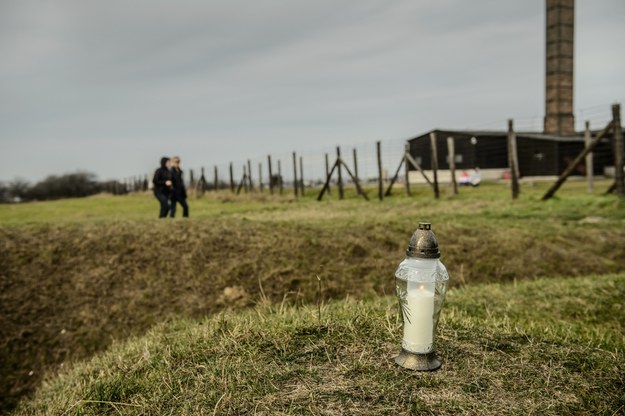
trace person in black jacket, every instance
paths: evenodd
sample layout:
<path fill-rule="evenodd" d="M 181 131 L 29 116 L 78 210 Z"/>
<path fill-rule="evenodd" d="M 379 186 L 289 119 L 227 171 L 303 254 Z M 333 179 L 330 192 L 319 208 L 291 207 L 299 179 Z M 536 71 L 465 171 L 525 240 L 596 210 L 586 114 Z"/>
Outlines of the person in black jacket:
<path fill-rule="evenodd" d="M 161 160 L 161 166 L 155 171 L 153 179 L 154 193 L 160 204 L 159 218 L 166 218 L 170 210 L 170 206 L 169 201 L 173 185 L 171 173 L 169 169 L 170 165 L 170 159 L 164 156 Z"/>
<path fill-rule="evenodd" d="M 171 177 L 172 175 L 173 188 L 171 194 L 171 198 L 170 217 L 175 217 L 177 203 L 180 203 L 183 209 L 183 217 L 189 217 L 189 208 L 186 201 L 187 195 L 183 177 L 183 172 L 180 168 L 180 159 L 178 156 L 174 156 L 172 160 Z"/>

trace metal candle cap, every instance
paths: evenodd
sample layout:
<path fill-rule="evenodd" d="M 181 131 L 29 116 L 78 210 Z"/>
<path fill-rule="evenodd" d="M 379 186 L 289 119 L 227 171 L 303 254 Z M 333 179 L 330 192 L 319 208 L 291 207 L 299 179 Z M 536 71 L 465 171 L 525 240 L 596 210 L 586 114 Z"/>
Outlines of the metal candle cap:
<path fill-rule="evenodd" d="M 418 258 L 440 258 L 440 252 L 437 239 L 431 228 L 431 223 L 424 222 L 420 222 L 418 228 L 414 233 L 411 238 L 408 249 L 406 251 L 407 257 Z"/>

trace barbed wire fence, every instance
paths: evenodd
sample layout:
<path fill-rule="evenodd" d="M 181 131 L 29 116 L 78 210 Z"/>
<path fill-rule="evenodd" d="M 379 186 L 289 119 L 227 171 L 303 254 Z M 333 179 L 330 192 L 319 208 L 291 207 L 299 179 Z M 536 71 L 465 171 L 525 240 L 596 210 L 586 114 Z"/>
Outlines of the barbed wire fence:
<path fill-rule="evenodd" d="M 198 197 L 207 192 L 228 191 L 236 195 L 254 192 L 270 193 L 298 197 L 319 192 L 327 181 L 329 186 L 327 191 L 332 195 L 341 185 L 350 186 L 355 182 L 368 190 L 378 187 L 381 199 L 382 193 L 389 194 L 389 185 L 395 182 L 404 184 L 406 193 L 410 194 L 409 171 L 418 171 L 425 158 L 428 163 L 432 175 L 432 162 L 438 162 L 442 181 L 449 183 L 455 180 L 456 174 L 449 176 L 451 171 L 450 156 L 446 156 L 443 160 L 434 161 L 430 156 L 412 158 L 405 144 L 414 137 L 362 142 L 354 145 L 333 147 L 329 146 L 310 151 L 279 152 L 251 158 L 199 167 L 186 167 L 185 172 L 186 187 Z M 510 174 L 504 178 L 512 181 L 511 187 L 519 178 L 518 155 L 515 142 L 512 150 L 496 145 L 481 145 L 479 154 L 453 156 L 454 162 L 462 163 L 464 158 L 472 158 L 471 163 L 477 167 L 478 162 L 505 158 L 509 159 Z M 511 127 L 505 119 L 471 125 L 460 131 L 494 131 L 505 132 L 507 126 L 512 130 L 512 135 L 521 132 L 540 134 L 543 128 L 543 117 L 538 115 L 515 118 Z M 614 115 L 609 106 L 603 105 L 581 109 L 574 113 L 578 124 L 587 122 L 590 130 L 596 134 L 606 126 L 613 122 Z M 151 188 L 151 173 L 125 178 L 115 183 L 110 191 L 116 195 L 136 191 L 146 191 Z M 620 180 L 616 166 L 621 162 L 605 148 L 595 150 L 595 156 L 602 160 L 615 158 L 615 180 Z M 330 181 L 328 175 L 337 160 L 337 149 L 340 153 L 342 172 L 340 180 L 334 174 Z M 428 183 L 434 188 L 433 179 L 423 172 L 424 183 Z M 566 163 L 572 163 L 575 157 L 569 156 Z M 613 149 L 619 146 L 614 139 Z M 405 163 L 403 172 L 400 163 Z M 435 197 L 439 190 L 434 189 Z M 435 146 L 436 140 L 430 142 Z"/>

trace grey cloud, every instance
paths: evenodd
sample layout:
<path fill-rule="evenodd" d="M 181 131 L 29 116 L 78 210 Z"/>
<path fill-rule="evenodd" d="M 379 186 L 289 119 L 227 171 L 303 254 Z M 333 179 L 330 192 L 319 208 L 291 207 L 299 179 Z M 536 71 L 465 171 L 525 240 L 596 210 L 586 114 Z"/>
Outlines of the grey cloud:
<path fill-rule="evenodd" d="M 191 152 L 185 163 L 221 162 L 289 148 L 298 149 L 412 135 L 436 126 L 463 127 L 519 115 L 542 114 L 544 5 L 542 0 L 469 2 L 460 0 L 398 1 L 246 1 L 72 1 L 42 2 L 23 0 L 0 3 L 0 54 L 8 58 L 0 73 L 0 145 L 17 157 L 0 168 L 0 179 L 18 174 L 31 176 L 35 164 L 38 176 L 57 171 L 60 166 L 28 151 L 35 148 L 77 153 L 65 161 L 82 168 L 93 166 L 102 176 L 134 174 L 146 158 L 150 163 L 163 152 L 178 149 Z M 579 1 L 576 104 L 580 107 L 610 102 L 625 96 L 622 76 L 625 60 L 617 56 L 618 46 L 605 38 L 623 30 L 617 14 L 625 8 L 619 0 Z M 85 164 L 97 147 L 98 160 Z M 609 64 L 592 65 L 595 58 Z"/>

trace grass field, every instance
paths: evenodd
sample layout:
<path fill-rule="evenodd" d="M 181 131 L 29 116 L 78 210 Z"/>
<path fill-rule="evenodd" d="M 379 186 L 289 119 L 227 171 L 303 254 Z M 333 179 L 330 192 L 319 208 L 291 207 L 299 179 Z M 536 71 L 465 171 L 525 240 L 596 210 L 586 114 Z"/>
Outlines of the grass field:
<path fill-rule="evenodd" d="M 1 411 L 11 409 L 19 398 L 33 391 L 46 374 L 52 375 L 74 361 L 87 358 L 127 338 L 140 336 L 157 324 L 162 332 L 181 325 L 177 319 L 202 319 L 225 310 L 235 310 L 256 305 L 290 305 L 303 308 L 317 297 L 317 275 L 322 281 L 322 296 L 325 300 L 350 298 L 365 300 L 372 310 L 384 309 L 393 301 L 380 295 L 394 293 L 393 272 L 418 221 L 431 221 L 441 244 L 443 259 L 452 276 L 452 287 L 469 293 L 483 283 L 506 283 L 505 287 L 543 277 L 555 278 L 554 300 L 573 276 L 581 276 L 582 282 L 604 281 L 582 277 L 625 272 L 625 203 L 612 196 L 586 195 L 583 183 L 572 182 L 563 188 L 555 199 L 544 203 L 539 200 L 546 184 L 524 185 L 521 198 L 513 202 L 505 186 L 493 184 L 463 191 L 459 197 L 434 200 L 427 188 L 418 188 L 412 198 L 397 196 L 382 202 L 365 202 L 352 195 L 345 201 L 328 200 L 317 204 L 312 193 L 296 202 L 289 196 L 252 195 L 237 197 L 224 193 L 191 200 L 191 219 L 156 220 L 157 202 L 148 194 L 119 197 L 99 196 L 83 199 L 0 206 L 0 244 L 4 253 L 0 260 L 0 345 Z M 612 359 L 622 357 L 622 338 L 613 338 L 599 349 L 611 352 L 598 363 L 621 370 Z M 337 303 L 329 309 L 343 310 L 337 317 L 337 323 L 360 310 Z M 580 335 L 588 348 L 601 338 L 597 334 Z M 535 307 L 529 298 L 518 305 L 520 313 L 530 312 Z M 615 307 L 601 316 L 623 319 L 623 310 Z M 469 314 L 470 302 L 461 300 L 457 309 Z M 548 321 L 554 331 L 568 320 L 565 315 L 560 321 Z M 615 376 L 606 381 L 614 389 L 623 388 Z M 614 275 L 611 284 L 621 290 L 623 281 Z M 461 346 L 468 338 L 446 336 Z M 545 409 L 540 399 L 526 409 Z M 478 413 L 488 413 L 490 408 L 468 407 Z M 612 399 L 604 409 L 613 409 L 619 402 Z M 566 333 L 556 344 L 569 345 Z M 533 363 L 527 350 L 521 362 Z M 593 402 L 582 407 L 590 412 L 597 403 Z M 393 410 L 407 412 L 404 402 Z M 273 313 L 260 312 L 271 322 Z M 598 184 L 598 188 L 610 186 L 607 182 Z M 592 291 L 608 292 L 599 286 Z M 197 325 L 187 320 L 184 327 Z M 298 309 L 288 309 L 294 317 Z"/>
<path fill-rule="evenodd" d="M 606 415 L 622 414 L 625 409 L 625 340 L 622 316 L 625 293 L 625 275 L 561 279 L 544 279 L 516 284 L 480 284 L 450 291 L 440 327 L 439 351 L 445 365 L 436 373 L 413 373 L 397 367 L 391 359 L 400 347 L 401 332 L 395 299 L 387 296 L 363 301 L 334 302 L 323 306 L 320 320 L 315 307 L 288 308 L 265 305 L 244 313 L 220 315 L 200 321 L 179 320 L 153 328 L 147 335 L 116 344 L 106 353 L 73 368 L 47 383 L 35 398 L 16 413 L 22 415 L 77 414 L 83 415 L 244 414 L 332 414 L 359 415 L 382 414 L 421 414 L 564 415 L 573 414 Z"/>

